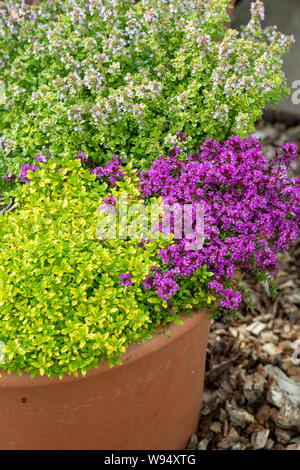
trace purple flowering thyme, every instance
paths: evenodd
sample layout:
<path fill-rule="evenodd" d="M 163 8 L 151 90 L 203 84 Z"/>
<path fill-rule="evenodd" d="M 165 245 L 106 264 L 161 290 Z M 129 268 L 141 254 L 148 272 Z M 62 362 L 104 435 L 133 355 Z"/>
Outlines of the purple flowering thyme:
<path fill-rule="evenodd" d="M 128 287 L 134 284 L 132 281 L 132 278 L 130 273 L 121 273 L 120 275 L 120 279 L 119 283 L 121 286 Z"/>
<path fill-rule="evenodd" d="M 287 250 L 299 233 L 300 209 L 300 178 L 288 178 L 288 172 L 291 162 L 297 157 L 297 147 L 291 143 L 285 144 L 276 152 L 272 161 L 263 156 L 261 145 L 257 139 L 251 138 L 244 140 L 235 136 L 223 143 L 207 139 L 198 152 L 184 157 L 178 148 L 174 148 L 167 157 L 162 156 L 153 163 L 149 171 L 141 173 L 141 189 L 144 197 L 161 196 L 166 204 L 178 203 L 182 205 L 198 202 L 204 207 L 205 239 L 204 246 L 192 251 L 186 248 L 186 239 L 182 238 L 159 253 L 167 268 L 164 272 L 155 272 L 153 276 L 145 280 L 145 288 L 153 288 L 165 299 L 170 298 L 180 287 L 180 279 L 191 276 L 205 264 L 214 277 L 208 286 L 214 290 L 220 299 L 221 306 L 228 309 L 236 309 L 241 301 L 241 293 L 234 288 L 234 273 L 251 271 L 265 273 L 271 276 L 278 267 L 275 255 L 281 250 Z"/>

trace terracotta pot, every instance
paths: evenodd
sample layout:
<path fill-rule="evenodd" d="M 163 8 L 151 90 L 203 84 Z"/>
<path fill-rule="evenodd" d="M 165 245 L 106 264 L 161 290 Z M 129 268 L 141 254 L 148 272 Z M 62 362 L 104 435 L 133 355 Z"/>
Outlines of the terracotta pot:
<path fill-rule="evenodd" d="M 210 324 L 207 313 L 202 312 L 184 320 L 184 325 L 172 325 L 168 332 L 169 337 L 163 334 L 156 334 L 143 345 L 130 345 L 123 357 L 124 365 L 110 368 L 104 363 L 100 364 L 99 368 L 89 371 L 85 377 L 64 376 L 63 379 L 37 376 L 33 379 L 26 373 L 20 377 L 15 373 L 2 373 L 0 380 L 0 449 L 131 449 L 135 450 L 142 449 L 184 449 L 192 433 L 196 431 L 199 420 L 202 398 L 207 341 Z"/>

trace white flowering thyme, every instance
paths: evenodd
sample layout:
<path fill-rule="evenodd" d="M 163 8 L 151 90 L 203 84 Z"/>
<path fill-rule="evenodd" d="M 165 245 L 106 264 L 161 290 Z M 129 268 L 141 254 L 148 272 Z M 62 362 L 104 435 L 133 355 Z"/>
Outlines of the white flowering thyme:
<path fill-rule="evenodd" d="M 0 104 L 0 131 L 5 137 L 9 154 L 28 162 L 43 146 L 49 148 L 55 155 L 82 150 L 97 162 L 103 163 L 114 153 L 125 151 L 140 166 L 146 166 L 162 152 L 179 130 L 198 142 L 208 136 L 222 140 L 233 134 L 245 136 L 250 132 L 266 105 L 276 103 L 287 91 L 285 77 L 282 71 L 282 58 L 293 42 L 293 37 L 283 35 L 273 27 L 263 28 L 264 8 L 260 0 L 251 5 L 251 20 L 241 33 L 227 28 L 229 0 L 124 0 L 41 0 L 39 6 L 30 8 L 22 1 L 8 1 L 0 8 L 0 80 L 5 86 L 5 103 Z"/>

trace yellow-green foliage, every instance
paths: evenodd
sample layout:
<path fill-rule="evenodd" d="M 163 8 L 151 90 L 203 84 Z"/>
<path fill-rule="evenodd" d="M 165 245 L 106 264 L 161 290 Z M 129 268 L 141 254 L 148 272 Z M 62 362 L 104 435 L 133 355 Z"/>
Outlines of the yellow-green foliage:
<path fill-rule="evenodd" d="M 62 376 L 65 372 L 77 375 L 78 371 L 85 372 L 107 358 L 110 365 L 115 363 L 128 344 L 148 338 L 160 321 L 167 320 L 172 315 L 158 306 L 163 303 L 156 294 L 143 288 L 142 281 L 155 264 L 159 266 L 158 252 L 161 247 L 165 247 L 171 240 L 156 239 L 142 248 L 136 239 L 109 239 L 104 242 L 98 239 L 96 230 L 100 219 L 106 214 L 98 210 L 103 198 L 110 193 L 105 183 L 100 184 L 88 170 L 83 169 L 79 160 L 64 163 L 64 170 L 51 161 L 40 170 L 29 174 L 32 183 L 19 186 L 17 192 L 18 210 L 0 217 L 0 340 L 6 344 L 6 363 L 0 366 L 3 370 L 44 374 Z M 140 200 L 133 171 L 127 166 L 125 179 L 113 191 L 114 197 L 129 195 L 128 205 Z M 130 271 L 134 285 L 125 288 L 119 284 L 120 275 Z"/>

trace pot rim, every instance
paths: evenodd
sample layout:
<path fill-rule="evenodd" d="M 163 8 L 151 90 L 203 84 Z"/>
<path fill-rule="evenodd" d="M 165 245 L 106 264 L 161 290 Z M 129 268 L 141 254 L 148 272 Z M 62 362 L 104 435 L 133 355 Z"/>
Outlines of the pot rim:
<path fill-rule="evenodd" d="M 123 361 L 122 365 L 117 364 L 110 368 L 106 360 L 100 363 L 97 368 L 95 367 L 87 371 L 85 376 L 80 375 L 77 377 L 64 373 L 62 380 L 56 374 L 52 379 L 47 376 L 37 375 L 31 379 L 30 373 L 24 371 L 20 377 L 16 371 L 12 371 L 10 374 L 6 371 L 0 371 L 0 389 L 19 388 L 41 386 L 48 386 L 55 385 L 59 383 L 68 383 L 80 380 L 87 380 L 95 375 L 108 373 L 119 367 L 124 367 L 129 364 L 153 353 L 169 345 L 170 341 L 175 342 L 195 327 L 209 318 L 209 314 L 205 310 L 186 316 L 181 316 L 182 324 L 171 323 L 168 328 L 162 326 L 158 327 L 156 333 L 144 343 L 133 343 L 129 345 L 124 353 L 119 357 Z"/>

